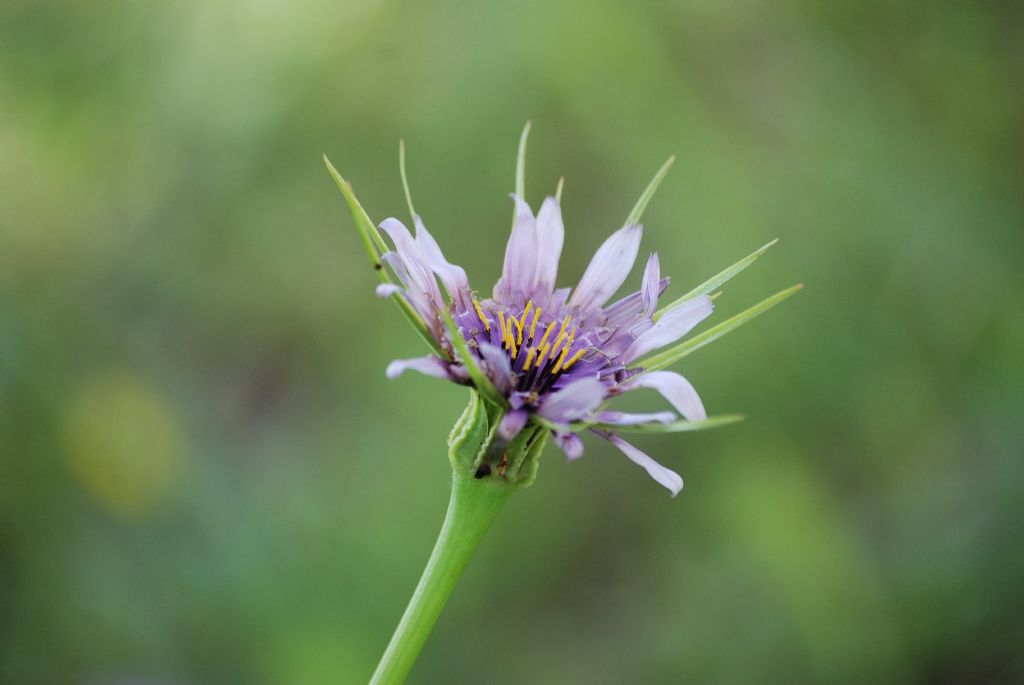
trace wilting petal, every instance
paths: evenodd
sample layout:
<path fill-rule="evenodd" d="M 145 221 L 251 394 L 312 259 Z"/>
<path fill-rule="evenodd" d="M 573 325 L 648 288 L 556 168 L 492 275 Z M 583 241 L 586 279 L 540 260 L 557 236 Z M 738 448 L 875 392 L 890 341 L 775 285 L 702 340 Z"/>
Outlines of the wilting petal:
<path fill-rule="evenodd" d="M 648 318 L 652 316 L 655 311 L 657 304 L 657 300 L 660 293 L 659 285 L 660 281 L 660 265 L 657 253 L 652 253 L 646 265 L 642 282 L 641 293 L 644 313 Z"/>
<path fill-rule="evenodd" d="M 481 341 L 479 348 L 485 363 L 487 374 L 498 390 L 504 395 L 508 395 L 512 388 L 512 372 L 508 355 L 505 351 L 498 346 Z"/>
<path fill-rule="evenodd" d="M 498 433 L 500 437 L 506 440 L 510 440 L 518 434 L 523 428 L 529 416 L 529 412 L 523 408 L 519 410 L 513 410 L 503 415 L 498 427 Z"/>
<path fill-rule="evenodd" d="M 446 363 L 438 357 L 431 355 L 424 357 L 399 360 L 395 360 L 388 364 L 386 371 L 386 376 L 390 379 L 396 378 L 406 371 L 411 370 L 433 377 L 448 379 L 451 377 Z"/>
<path fill-rule="evenodd" d="M 609 237 L 596 252 L 580 281 L 569 302 L 569 306 L 577 306 L 584 311 L 594 307 L 600 307 L 620 288 L 631 270 L 636 258 L 643 229 L 638 225 L 631 225 L 618 230 Z"/>
<path fill-rule="evenodd" d="M 470 306 L 470 288 L 467 274 L 462 268 L 447 261 L 436 241 L 428 231 L 418 215 L 414 219 L 416 230 L 416 241 L 423 255 L 425 255 L 431 268 L 437 275 L 443 284 L 450 297 L 463 307 Z"/>
<path fill-rule="evenodd" d="M 582 441 L 578 435 L 574 433 L 569 432 L 565 433 L 554 433 L 556 443 L 566 455 L 567 459 L 571 461 L 578 459 L 582 456 L 584 447 Z"/>
<path fill-rule="evenodd" d="M 628 413 L 612 411 L 606 411 L 598 413 L 596 421 L 600 423 L 620 425 L 633 425 L 647 423 L 657 423 L 666 424 L 671 423 L 678 418 L 673 412 L 637 413 Z"/>
<path fill-rule="evenodd" d="M 382 283 L 376 287 L 375 292 L 378 297 L 385 298 L 398 293 L 403 293 L 404 289 L 399 285 L 391 283 Z"/>
<path fill-rule="evenodd" d="M 687 333 L 701 321 L 713 312 L 713 304 L 708 296 L 702 295 L 687 301 L 667 311 L 651 328 L 640 334 L 622 356 L 622 360 L 628 363 L 652 350 L 659 348 L 674 342 Z"/>
<path fill-rule="evenodd" d="M 613 434 L 598 432 L 598 434 L 610 441 L 626 455 L 630 460 L 644 468 L 652 478 L 671 491 L 673 497 L 677 495 L 683 486 L 683 478 L 673 471 L 663 466 L 634 446 Z"/>
<path fill-rule="evenodd" d="M 548 197 L 541 206 L 536 219 L 536 229 L 538 248 L 538 254 L 534 287 L 548 295 L 553 289 L 556 281 L 558 265 L 564 241 L 564 226 L 558 201 L 553 197 Z"/>
<path fill-rule="evenodd" d="M 539 409 L 540 415 L 558 424 L 564 424 L 585 418 L 598 408 L 605 399 L 607 387 L 594 377 L 586 377 L 574 381 L 557 391 L 546 396 Z"/>
<path fill-rule="evenodd" d="M 500 301 L 510 304 L 516 295 L 529 293 L 533 289 L 538 250 L 538 243 L 535 218 L 525 201 L 513 194 L 516 207 L 516 219 L 506 249 L 502 276 L 495 287 L 494 296 Z"/>
<path fill-rule="evenodd" d="M 667 371 L 655 371 L 642 374 L 628 381 L 622 385 L 622 389 L 627 391 L 642 387 L 655 389 L 659 392 L 688 420 L 693 421 L 706 419 L 707 415 L 701 400 L 691 383 L 678 373 Z"/>

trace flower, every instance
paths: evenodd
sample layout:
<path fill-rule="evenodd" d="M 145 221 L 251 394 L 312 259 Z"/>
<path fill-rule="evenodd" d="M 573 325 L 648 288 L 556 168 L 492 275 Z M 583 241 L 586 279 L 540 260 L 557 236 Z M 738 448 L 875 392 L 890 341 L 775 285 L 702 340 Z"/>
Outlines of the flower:
<path fill-rule="evenodd" d="M 473 290 L 464 269 L 449 262 L 409 201 L 415 235 L 397 218 L 388 218 L 378 226 L 392 241 L 389 247 L 375 231 L 343 179 L 328 165 L 349 201 L 372 256 L 387 247 L 378 257 L 397 276 L 397 283 L 387 278 L 376 288 L 378 296 L 396 298 L 435 351 L 427 356 L 390 362 L 385 374 L 393 379 L 410 370 L 472 387 L 490 403 L 497 425 L 495 438 L 506 445 L 526 430 L 549 431 L 570 461 L 583 455 L 580 431 L 587 430 L 610 442 L 675 496 L 683 486 L 682 478 L 619 436 L 622 431 L 661 432 L 698 429 L 737 420 L 736 415 L 709 419 L 697 391 L 681 374 L 661 369 L 690 350 L 674 348 L 645 361 L 648 354 L 679 341 L 715 310 L 709 293 L 761 255 L 773 242 L 659 311 L 657 302 L 670 283 L 662 274 L 657 252 L 648 256 L 639 290 L 608 304 L 629 276 L 638 255 L 642 232 L 639 216 L 673 160 L 661 168 L 624 225 L 602 243 L 575 288 L 556 288 L 558 266 L 565 236 L 559 195 L 545 198 L 536 214 L 522 196 L 522 171 L 527 127 L 521 140 L 513 227 L 506 248 L 502 273 L 488 298 Z M 630 414 L 605 408 L 610 399 L 643 388 L 659 392 L 675 411 Z M 402 150 L 402 177 L 409 197 Z M 732 328 L 747 320 L 732 317 Z M 705 334 L 723 335 L 714 328 Z"/>

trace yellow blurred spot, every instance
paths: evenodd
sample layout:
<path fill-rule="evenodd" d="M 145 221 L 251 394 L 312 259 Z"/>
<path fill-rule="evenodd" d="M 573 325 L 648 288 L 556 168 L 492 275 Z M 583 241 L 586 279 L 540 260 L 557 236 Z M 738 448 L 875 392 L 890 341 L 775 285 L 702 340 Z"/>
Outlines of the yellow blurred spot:
<path fill-rule="evenodd" d="M 67 410 L 62 428 L 62 437 L 71 470 L 84 490 L 98 503 L 112 514 L 133 518 L 141 517 L 150 511 L 171 491 L 183 467 L 183 440 L 177 423 L 162 399 L 137 377 L 125 372 L 112 372 L 95 378 L 80 387 Z"/>

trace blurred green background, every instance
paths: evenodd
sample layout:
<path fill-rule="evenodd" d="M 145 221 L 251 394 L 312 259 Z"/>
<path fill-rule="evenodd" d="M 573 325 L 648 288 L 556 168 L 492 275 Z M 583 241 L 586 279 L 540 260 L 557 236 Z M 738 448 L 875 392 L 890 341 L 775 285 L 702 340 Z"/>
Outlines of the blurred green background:
<path fill-rule="evenodd" d="M 1024 677 L 1024 556 L 1022 512 L 1024 257 L 1024 12 L 1020 3 L 759 2 L 417 3 L 308 0 L 99 2 L 5 0 L 0 18 L 0 682 L 21 684 L 362 683 L 372 672 L 430 551 L 447 499 L 446 433 L 465 403 L 465 390 L 417 376 L 385 381 L 386 362 L 423 351 L 391 305 L 380 301 L 344 203 L 320 162 L 325 152 L 352 182 L 374 220 L 405 213 L 397 169 L 397 138 L 405 137 L 416 206 L 448 254 L 486 292 L 498 275 L 509 225 L 515 145 L 524 120 L 533 119 L 526 188 L 534 207 L 564 174 L 567 243 L 560 280 L 570 285 L 669 153 L 680 159 L 647 212 L 643 254 L 658 249 L 674 297 L 776 236 L 782 241 L 719 298 L 717 320 L 799 280 L 809 286 L 794 300 L 680 364 L 713 413 L 744 411 L 745 424 L 703 434 L 639 438 L 638 445 L 683 474 L 688 485 L 675 501 L 613 448 L 589 439 L 584 459 L 570 465 L 550 446 L 535 486 L 512 500 L 479 552 L 412 674 L 411 683 L 1007 683 Z"/>

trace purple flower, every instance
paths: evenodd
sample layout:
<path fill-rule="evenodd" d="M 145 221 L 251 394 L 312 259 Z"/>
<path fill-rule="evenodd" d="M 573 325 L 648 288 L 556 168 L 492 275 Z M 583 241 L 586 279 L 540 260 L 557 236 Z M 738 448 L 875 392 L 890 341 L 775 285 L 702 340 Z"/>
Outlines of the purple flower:
<path fill-rule="evenodd" d="M 612 233 L 601 245 L 575 288 L 557 288 L 557 271 L 564 240 L 564 227 L 559 199 L 547 196 L 535 214 L 522 196 L 523 131 L 514 223 L 506 246 L 503 270 L 489 297 L 473 290 L 464 269 L 449 262 L 417 214 L 413 211 L 414 234 L 399 219 L 388 218 L 379 225 L 392 243 L 379 259 L 392 270 L 399 283 L 386 280 L 376 289 L 379 296 L 396 298 L 435 351 L 428 356 L 391 362 L 386 371 L 390 379 L 412 370 L 474 388 L 489 404 L 488 412 L 497 418 L 497 437 L 509 442 L 528 427 L 550 431 L 569 459 L 581 457 L 583 446 L 578 433 L 586 429 L 609 441 L 675 495 L 683 486 L 682 478 L 618 436 L 622 431 L 663 432 L 695 429 L 728 422 L 737 417 L 708 418 L 698 393 L 682 375 L 659 369 L 667 363 L 664 357 L 652 369 L 643 359 L 652 352 L 676 343 L 713 312 L 714 306 L 708 293 L 748 264 L 740 263 L 660 311 L 656 307 L 670 280 L 662 276 L 657 252 L 648 257 L 639 290 L 610 302 L 634 267 L 641 241 L 640 214 L 672 160 L 662 168 L 623 227 Z M 657 390 L 675 411 L 633 414 L 605 409 L 609 399 L 642 388 Z M 368 222 L 344 181 L 329 166 L 352 205 L 357 224 Z M 372 255 L 385 246 L 371 226 L 360 226 Z M 766 248 L 746 259 L 752 261 Z"/>

